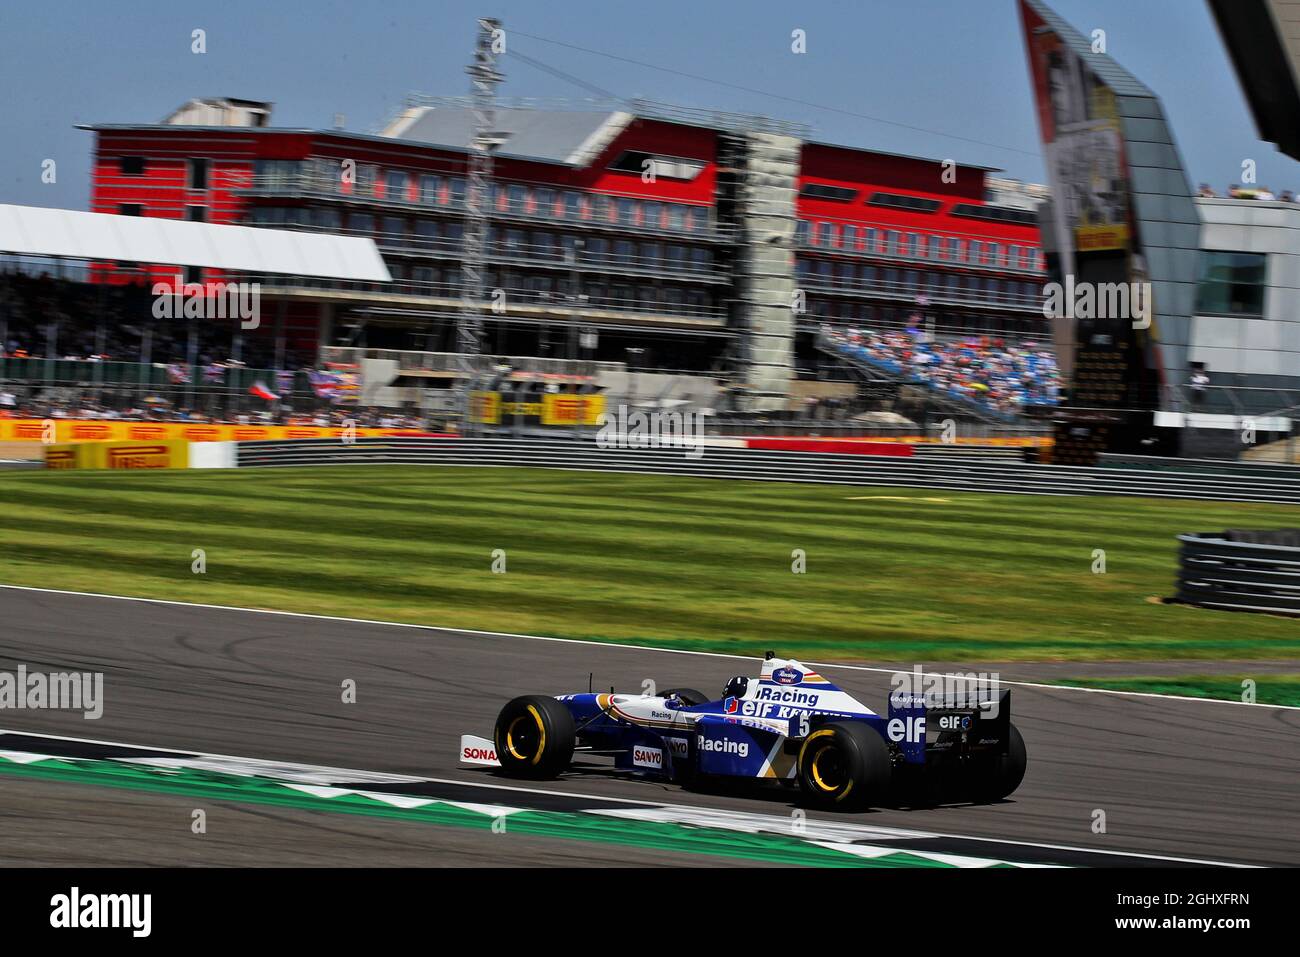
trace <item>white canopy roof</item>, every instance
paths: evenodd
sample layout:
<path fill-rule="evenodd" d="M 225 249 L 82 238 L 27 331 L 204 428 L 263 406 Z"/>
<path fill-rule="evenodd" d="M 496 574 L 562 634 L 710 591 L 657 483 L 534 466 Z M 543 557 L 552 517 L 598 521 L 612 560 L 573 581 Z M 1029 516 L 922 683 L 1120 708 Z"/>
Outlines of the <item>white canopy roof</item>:
<path fill-rule="evenodd" d="M 204 267 L 233 271 L 296 275 L 360 281 L 390 282 L 391 277 L 372 239 L 272 229 L 0 204 L 0 253 Z"/>

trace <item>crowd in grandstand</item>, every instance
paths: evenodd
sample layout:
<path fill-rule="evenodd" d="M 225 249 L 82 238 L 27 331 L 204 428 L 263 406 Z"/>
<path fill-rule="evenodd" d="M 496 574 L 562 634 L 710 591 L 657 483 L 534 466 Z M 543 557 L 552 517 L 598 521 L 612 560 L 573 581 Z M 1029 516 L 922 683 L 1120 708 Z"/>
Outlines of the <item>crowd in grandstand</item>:
<path fill-rule="evenodd" d="M 1052 404 L 1058 400 L 1060 381 L 1054 354 L 1039 344 L 1027 342 L 1017 345 L 1000 338 L 978 335 L 942 340 L 916 327 L 878 332 L 851 327 L 840 329 L 825 327 L 822 334 L 839 352 L 904 378 L 1001 413 L 1019 413 L 1025 405 Z"/>
<path fill-rule="evenodd" d="M 12 387 L 0 386 L 0 418 L 103 420 L 199 423 L 277 425 L 304 425 L 326 427 L 346 426 L 425 430 L 431 424 L 423 416 L 401 411 L 351 405 L 299 410 L 278 404 L 259 403 L 260 408 L 238 402 L 228 404 L 214 403 L 202 408 L 168 400 L 160 396 L 126 397 L 119 403 L 96 398 L 92 390 L 58 389 L 55 396 L 37 395 L 25 397 L 16 394 Z"/>
<path fill-rule="evenodd" d="M 148 362 L 187 362 L 192 350 L 195 361 L 206 364 L 233 360 L 235 349 L 234 329 L 231 325 L 154 319 L 152 293 L 145 285 L 116 286 L 71 282 L 45 274 L 6 272 L 0 279 L 0 358 L 49 358 L 74 360 L 140 362 L 147 352 Z M 245 366 L 268 369 L 274 365 L 274 344 L 267 336 L 242 335 L 239 344 L 239 358 Z M 301 358 L 287 349 L 281 358 L 285 368 L 300 366 Z"/>

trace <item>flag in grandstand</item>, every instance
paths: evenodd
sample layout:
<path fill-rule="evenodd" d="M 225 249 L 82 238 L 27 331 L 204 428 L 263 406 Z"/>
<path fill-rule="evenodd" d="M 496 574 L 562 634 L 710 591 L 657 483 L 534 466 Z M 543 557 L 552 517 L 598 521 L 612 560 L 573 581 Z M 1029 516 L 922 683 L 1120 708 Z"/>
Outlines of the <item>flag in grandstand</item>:
<path fill-rule="evenodd" d="M 318 398 L 334 398 L 342 387 L 342 377 L 336 373 L 313 370 L 307 370 L 309 381 Z"/>
<path fill-rule="evenodd" d="M 170 382 L 174 384 L 185 384 L 190 382 L 190 374 L 189 365 L 182 363 L 172 363 L 167 365 L 167 372 Z"/>
<path fill-rule="evenodd" d="M 204 383 L 223 383 L 225 375 L 225 367 L 215 363 L 204 366 L 203 377 Z"/>
<path fill-rule="evenodd" d="M 276 372 L 276 387 L 279 393 L 282 395 L 293 391 L 294 379 L 296 374 L 293 370 L 287 371 L 282 370 Z"/>
<path fill-rule="evenodd" d="M 280 396 L 268 388 L 262 380 L 257 380 L 249 390 L 250 394 L 268 401 L 274 401 L 279 400 Z"/>

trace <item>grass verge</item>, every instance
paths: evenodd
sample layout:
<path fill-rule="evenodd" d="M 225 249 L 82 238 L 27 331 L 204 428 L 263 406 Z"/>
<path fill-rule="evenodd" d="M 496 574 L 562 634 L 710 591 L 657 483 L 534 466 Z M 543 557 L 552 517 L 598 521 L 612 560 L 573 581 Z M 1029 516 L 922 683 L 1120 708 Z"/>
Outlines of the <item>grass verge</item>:
<path fill-rule="evenodd" d="M 0 530 L 0 582 L 26 585 L 750 654 L 773 648 L 790 655 L 885 660 L 1048 660 L 1300 657 L 1300 626 L 1284 618 L 1204 610 L 1152 601 L 1174 590 L 1178 532 L 1300 525 L 1300 507 L 1131 498 L 1023 496 L 497 468 L 344 466 L 231 471 L 0 473 L 8 515 Z M 196 549 L 203 552 L 206 573 L 195 574 Z M 493 573 L 494 551 L 504 562 L 505 573 Z M 1093 573 L 1104 551 L 1105 574 Z M 793 573 L 802 552 L 805 572 Z"/>

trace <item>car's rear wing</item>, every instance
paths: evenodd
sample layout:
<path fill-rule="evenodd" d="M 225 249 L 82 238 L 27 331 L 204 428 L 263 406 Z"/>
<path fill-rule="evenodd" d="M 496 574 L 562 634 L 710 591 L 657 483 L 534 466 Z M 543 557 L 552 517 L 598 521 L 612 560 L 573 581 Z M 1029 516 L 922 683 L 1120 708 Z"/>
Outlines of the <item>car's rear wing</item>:
<path fill-rule="evenodd" d="M 927 750 L 948 750 L 958 741 L 972 749 L 1005 751 L 1009 745 L 1010 729 L 1010 689 L 993 692 L 982 691 L 979 695 L 960 693 L 923 693 L 895 692 L 890 695 L 885 725 L 887 740 L 898 745 L 908 763 L 925 764 Z"/>

